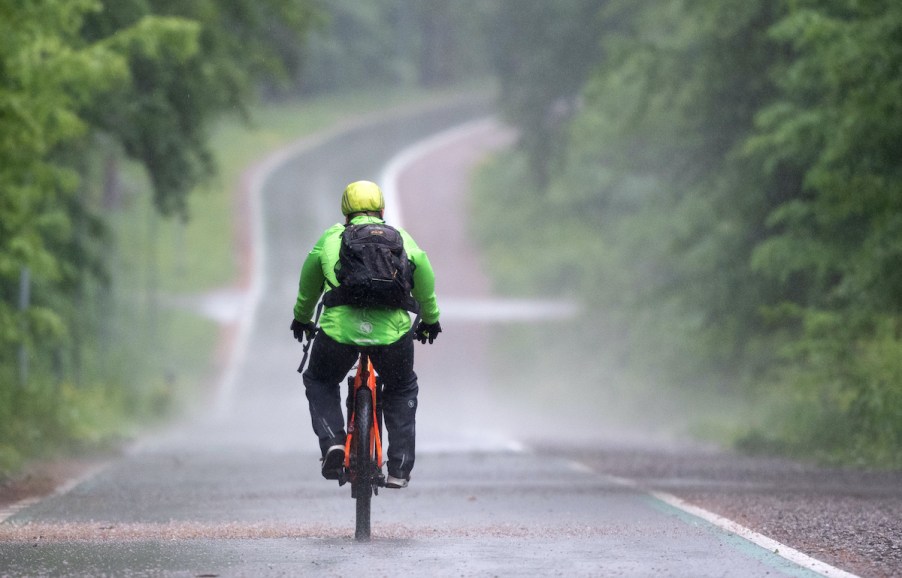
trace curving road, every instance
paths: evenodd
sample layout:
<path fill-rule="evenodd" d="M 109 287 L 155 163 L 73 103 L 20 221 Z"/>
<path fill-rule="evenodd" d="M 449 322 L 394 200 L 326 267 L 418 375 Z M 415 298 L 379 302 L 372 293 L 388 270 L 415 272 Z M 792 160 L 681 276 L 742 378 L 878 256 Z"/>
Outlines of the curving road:
<path fill-rule="evenodd" d="M 518 428 L 505 429 L 501 423 L 537 423 L 540 413 L 508 415 L 503 394 L 493 388 L 490 338 L 495 323 L 531 315 L 551 316 L 574 313 L 566 304 L 549 303 L 537 308 L 493 297 L 478 256 L 464 231 L 467 173 L 486 153 L 509 142 L 511 135 L 483 116 L 489 111 L 484 104 L 463 103 L 365 123 L 303 142 L 258 167 L 250 186 L 262 189 L 251 205 L 262 225 L 233 360 L 217 399 L 205 415 L 143 443 L 128 455 L 51 497 L 21 510 L 0 525 L 0 576 L 31 575 L 278 576 L 346 576 L 355 574 L 433 576 L 842 576 L 843 572 L 781 546 L 722 529 L 723 521 L 687 507 L 668 493 L 647 494 L 630 481 L 599 473 L 604 464 L 561 454 L 561 440 L 550 439 L 548 450 L 532 449 L 521 443 Z M 338 194 L 348 181 L 361 178 L 389 181 L 394 214 L 429 253 L 436 270 L 445 332 L 433 347 L 417 347 L 421 392 L 418 432 L 419 459 L 409 489 L 383 492 L 373 501 L 374 541 L 366 545 L 353 542 L 353 505 L 348 490 L 319 478 L 317 451 L 296 366 L 301 351 L 287 330 L 300 264 L 322 229 L 338 220 Z M 409 150 L 410 144 L 463 123 L 464 127 Z M 389 164 L 404 149 L 402 161 Z"/>

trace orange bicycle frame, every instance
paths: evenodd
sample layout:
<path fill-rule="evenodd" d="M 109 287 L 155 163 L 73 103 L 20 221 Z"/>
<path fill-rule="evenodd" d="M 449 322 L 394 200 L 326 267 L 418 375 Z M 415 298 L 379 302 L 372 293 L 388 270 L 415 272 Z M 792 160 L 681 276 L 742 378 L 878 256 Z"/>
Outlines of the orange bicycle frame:
<path fill-rule="evenodd" d="M 367 386 L 372 396 L 372 429 L 370 453 L 375 452 L 375 459 L 377 467 L 381 469 L 383 465 L 382 454 L 381 431 L 377 414 L 377 394 L 376 375 L 371 361 L 368 356 L 361 354 L 357 372 L 354 378 L 353 387 L 355 399 L 364 384 Z M 352 439 L 355 433 L 353 430 L 355 422 L 354 418 L 355 404 L 351 404 L 348 433 L 345 446 L 345 460 L 344 464 L 346 468 L 350 468 L 350 462 Z"/>

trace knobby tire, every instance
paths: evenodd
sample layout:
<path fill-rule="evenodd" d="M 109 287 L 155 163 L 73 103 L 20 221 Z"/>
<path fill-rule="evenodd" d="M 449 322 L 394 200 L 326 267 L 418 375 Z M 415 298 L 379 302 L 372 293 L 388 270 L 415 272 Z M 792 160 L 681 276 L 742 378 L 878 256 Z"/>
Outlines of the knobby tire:
<path fill-rule="evenodd" d="M 361 387 L 355 396 L 354 435 L 355 444 L 352 450 L 355 461 L 356 474 L 353 483 L 353 492 L 356 502 L 356 521 L 355 538 L 359 541 L 370 541 L 371 525 L 371 501 L 373 493 L 373 477 L 375 469 L 371 447 L 372 443 L 373 410 L 372 401 L 372 391 L 367 387 Z"/>

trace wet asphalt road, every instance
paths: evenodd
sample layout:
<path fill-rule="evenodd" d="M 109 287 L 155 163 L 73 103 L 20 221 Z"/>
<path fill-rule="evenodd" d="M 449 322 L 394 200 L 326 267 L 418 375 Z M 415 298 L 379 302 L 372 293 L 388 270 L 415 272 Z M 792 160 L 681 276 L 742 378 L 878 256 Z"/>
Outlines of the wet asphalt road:
<path fill-rule="evenodd" d="M 301 350 L 288 331 L 300 263 L 322 230 L 339 219 L 338 197 L 346 182 L 363 178 L 379 180 L 386 163 L 408 144 L 487 113 L 485 105 L 466 104 L 361 125 L 300 145 L 288 162 L 272 172 L 261 198 L 264 248 L 257 256 L 261 274 L 244 305 L 256 304 L 252 323 L 236 333 L 235 365 L 219 395 L 203 415 L 146 441 L 70 490 L 23 510 L 0 525 L 0 575 L 171 576 L 401 576 L 810 576 L 812 572 L 554 451 L 531 450 L 502 426 L 504 392 L 493 390 L 487 346 L 495 320 L 471 314 L 493 299 L 474 253 L 462 231 L 461 171 L 510 138 L 487 124 L 470 125 L 456 140 L 437 143 L 397 176 L 405 226 L 429 253 L 439 277 L 440 304 L 447 303 L 442 321 L 445 331 L 433 347 L 417 346 L 421 393 L 418 421 L 418 460 L 409 489 L 383 492 L 373 501 L 373 542 L 359 545 L 352 540 L 354 507 L 349 490 L 319 478 L 317 451 L 296 366 Z M 541 419 L 541 411 L 512 417 L 525 423 Z"/>

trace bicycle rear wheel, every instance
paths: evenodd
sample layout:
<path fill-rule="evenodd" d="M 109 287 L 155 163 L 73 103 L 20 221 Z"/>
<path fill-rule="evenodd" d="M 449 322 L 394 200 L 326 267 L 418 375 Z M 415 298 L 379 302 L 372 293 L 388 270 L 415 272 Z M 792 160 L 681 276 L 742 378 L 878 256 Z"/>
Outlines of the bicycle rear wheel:
<path fill-rule="evenodd" d="M 352 481 L 352 490 L 356 503 L 356 517 L 355 538 L 359 541 L 369 541 L 371 533 L 371 501 L 373 493 L 373 478 L 376 467 L 373 462 L 372 443 L 373 410 L 372 401 L 372 391 L 367 387 L 360 387 L 355 396 L 354 429 L 352 456 L 355 462 L 355 475 Z"/>

